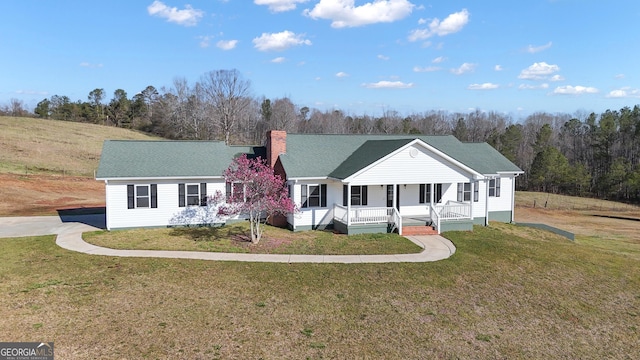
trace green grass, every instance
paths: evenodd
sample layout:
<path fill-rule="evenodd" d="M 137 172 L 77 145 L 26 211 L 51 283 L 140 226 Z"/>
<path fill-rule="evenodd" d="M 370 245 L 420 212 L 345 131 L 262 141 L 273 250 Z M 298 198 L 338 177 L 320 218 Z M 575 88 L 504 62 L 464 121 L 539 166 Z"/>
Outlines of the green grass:
<path fill-rule="evenodd" d="M 192 260 L 120 258 L 73 253 L 57 247 L 52 236 L 0 240 L 0 338 L 15 341 L 55 341 L 58 358 L 84 359 L 142 358 L 301 359 L 353 358 L 416 359 L 432 358 L 517 359 L 632 359 L 640 352 L 640 264 L 636 259 L 596 246 L 597 238 L 588 243 L 573 242 L 538 230 L 493 223 L 490 228 L 478 227 L 472 232 L 452 232 L 445 234 L 458 248 L 452 258 L 432 263 L 357 264 L 280 264 L 217 262 Z"/>
<path fill-rule="evenodd" d="M 266 225 L 262 240 L 257 244 L 251 244 L 248 222 L 244 222 L 220 227 L 186 227 L 167 229 L 141 229 L 109 232 L 103 231 L 83 234 L 85 241 L 99 246 L 117 249 L 201 251 L 239 253 L 274 254 L 302 254 L 325 255 L 370 254 L 386 254 L 417 253 L 421 251 L 420 247 L 403 237 L 393 234 L 343 235 L 325 231 L 310 231 L 294 233 L 288 230 Z"/>

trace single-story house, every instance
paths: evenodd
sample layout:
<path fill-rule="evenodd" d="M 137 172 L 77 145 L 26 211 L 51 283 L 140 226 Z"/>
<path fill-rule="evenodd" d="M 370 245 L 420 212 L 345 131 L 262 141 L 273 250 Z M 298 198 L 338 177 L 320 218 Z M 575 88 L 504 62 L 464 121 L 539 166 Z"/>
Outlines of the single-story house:
<path fill-rule="evenodd" d="M 274 130 L 267 133 L 266 146 L 230 146 L 214 141 L 105 141 L 96 179 L 106 182 L 106 229 L 170 226 L 173 218 L 186 209 L 206 206 L 206 199 L 218 191 L 226 195 L 233 188 L 225 183 L 223 173 L 234 157 L 244 154 L 265 159 L 272 168 L 286 180 L 290 195 L 301 211 L 286 218 L 287 224 L 293 231 L 330 228 L 348 234 L 371 232 L 427 233 L 458 229 L 470 231 L 475 223 L 487 225 L 490 220 L 512 222 L 514 217 L 515 178 L 524 172 L 487 143 L 462 143 L 452 136 L 291 134 Z"/>

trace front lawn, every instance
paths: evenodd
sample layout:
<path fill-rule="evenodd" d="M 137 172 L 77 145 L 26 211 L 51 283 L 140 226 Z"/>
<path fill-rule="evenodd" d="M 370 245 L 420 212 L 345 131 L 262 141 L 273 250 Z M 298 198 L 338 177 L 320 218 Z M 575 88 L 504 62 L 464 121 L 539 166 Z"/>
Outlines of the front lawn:
<path fill-rule="evenodd" d="M 53 236 L 0 239 L 0 339 L 15 341 L 55 341 L 56 358 L 69 359 L 634 359 L 640 352 L 640 261 L 616 249 L 612 251 L 587 243 L 573 242 L 540 230 L 493 223 L 491 227 L 476 227 L 473 232 L 446 232 L 458 249 L 450 259 L 429 263 L 354 264 L 296 264 L 248 263 L 174 259 L 124 258 L 76 253 L 57 247 Z"/>
<path fill-rule="evenodd" d="M 87 242 L 99 246 L 116 249 L 153 250 L 203 251 L 218 252 L 268 254 L 348 255 L 357 254 L 390 254 L 417 253 L 423 250 L 420 247 L 403 237 L 393 234 L 342 235 L 326 231 L 315 231 L 295 232 L 266 225 L 262 240 L 257 244 L 250 243 L 249 223 L 243 222 L 221 227 L 185 227 L 166 229 L 142 229 L 119 231 L 85 233 L 83 237 Z"/>

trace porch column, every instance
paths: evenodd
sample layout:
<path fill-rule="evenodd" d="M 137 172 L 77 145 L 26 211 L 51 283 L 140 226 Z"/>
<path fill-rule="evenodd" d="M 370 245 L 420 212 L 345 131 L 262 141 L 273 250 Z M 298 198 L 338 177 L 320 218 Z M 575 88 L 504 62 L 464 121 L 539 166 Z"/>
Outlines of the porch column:
<path fill-rule="evenodd" d="M 475 180 L 471 179 L 471 192 L 469 210 L 470 208 L 470 217 L 472 221 L 473 219 L 473 206 L 474 202 L 475 186 Z"/>
<path fill-rule="evenodd" d="M 347 203 L 347 225 L 350 226 L 351 224 L 351 218 L 350 214 L 351 208 L 351 200 L 350 202 L 351 196 L 351 188 L 349 183 L 346 184 L 347 190 L 347 199 L 346 197 Z"/>
<path fill-rule="evenodd" d="M 489 205 L 489 190 L 490 178 L 485 178 L 486 186 L 486 191 L 485 198 L 486 196 L 485 205 L 485 226 L 488 226 L 489 224 L 489 213 L 488 209 Z"/>
<path fill-rule="evenodd" d="M 398 188 L 398 184 L 393 183 L 393 199 L 392 208 L 397 209 L 399 211 L 397 208 L 399 203 L 397 188 Z"/>

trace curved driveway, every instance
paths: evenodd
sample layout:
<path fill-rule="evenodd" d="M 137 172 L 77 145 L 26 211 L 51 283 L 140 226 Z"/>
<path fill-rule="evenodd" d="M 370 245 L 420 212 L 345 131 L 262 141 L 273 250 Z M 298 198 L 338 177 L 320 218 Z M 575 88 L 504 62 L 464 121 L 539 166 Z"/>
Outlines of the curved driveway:
<path fill-rule="evenodd" d="M 180 251 L 136 250 L 118 250 L 101 247 L 86 243 L 82 238 L 83 232 L 100 230 L 99 226 L 104 215 L 86 215 L 82 216 L 65 217 L 64 220 L 56 216 L 22 217 L 8 217 L 0 218 L 0 237 L 15 237 L 48 235 L 57 234 L 56 244 L 63 248 L 73 251 L 94 255 L 129 257 L 175 258 L 226 261 L 260 262 L 297 263 L 380 263 L 403 262 L 428 262 L 446 259 L 455 253 L 455 246 L 447 239 L 438 235 L 418 236 L 405 237 L 423 248 L 423 252 L 411 254 L 381 255 L 294 255 L 272 254 L 250 254 Z"/>

